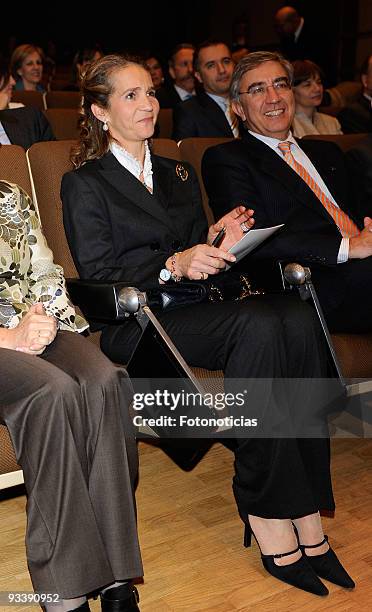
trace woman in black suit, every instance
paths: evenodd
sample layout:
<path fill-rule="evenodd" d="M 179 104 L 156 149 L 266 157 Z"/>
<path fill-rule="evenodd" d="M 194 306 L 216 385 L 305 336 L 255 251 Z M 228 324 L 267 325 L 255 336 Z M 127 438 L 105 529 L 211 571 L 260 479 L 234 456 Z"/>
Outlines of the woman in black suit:
<path fill-rule="evenodd" d="M 239 206 L 208 229 L 201 202 L 199 188 L 193 169 L 187 164 L 152 155 L 149 140 L 152 136 L 159 108 L 149 73 L 142 64 L 114 55 L 104 57 L 88 69 L 82 83 L 84 102 L 82 113 L 80 142 L 71 157 L 76 169 L 63 177 L 62 188 L 65 228 L 73 256 L 81 277 L 93 279 L 126 280 L 145 290 L 165 282 L 176 282 L 185 279 L 203 279 L 219 274 L 234 258 L 226 251 L 253 223 L 252 212 Z M 334 508 L 329 467 L 329 446 L 327 440 L 269 439 L 238 439 L 235 454 L 234 492 L 241 517 L 253 530 L 262 552 L 264 565 L 271 574 L 288 583 L 320 595 L 329 593 L 317 575 L 349 587 L 353 585 L 324 538 L 318 510 Z M 324 349 L 318 325 L 311 309 L 295 298 L 259 295 L 237 302 L 209 302 L 160 313 L 159 318 L 187 362 L 194 366 L 224 370 L 226 385 L 234 385 L 232 379 L 274 380 L 273 386 L 266 386 L 260 398 L 261 418 L 273 407 L 275 382 L 279 378 L 320 378 L 325 375 Z M 120 325 L 105 325 L 102 335 L 102 348 L 113 360 L 127 362 L 140 334 L 136 321 L 127 321 Z M 220 248 L 210 245 L 222 226 L 226 226 L 226 236 Z M 310 395 L 301 399 L 314 413 L 318 399 Z M 293 523 L 307 546 L 301 551 Z M 279 411 L 286 413 L 290 399 L 285 397 Z M 292 385 L 292 403 L 297 404 L 296 391 Z"/>

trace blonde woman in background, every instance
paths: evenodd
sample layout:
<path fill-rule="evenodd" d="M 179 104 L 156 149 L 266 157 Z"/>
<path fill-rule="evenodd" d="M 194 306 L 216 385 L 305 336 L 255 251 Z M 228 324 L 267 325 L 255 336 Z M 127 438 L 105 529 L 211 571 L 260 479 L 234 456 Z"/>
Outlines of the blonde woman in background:
<path fill-rule="evenodd" d="M 15 48 L 11 57 L 10 66 L 12 75 L 16 81 L 15 86 L 15 90 L 39 91 L 44 92 L 44 88 L 41 84 L 43 73 L 43 63 L 44 55 L 42 50 L 40 47 L 29 44 L 22 44 Z"/>

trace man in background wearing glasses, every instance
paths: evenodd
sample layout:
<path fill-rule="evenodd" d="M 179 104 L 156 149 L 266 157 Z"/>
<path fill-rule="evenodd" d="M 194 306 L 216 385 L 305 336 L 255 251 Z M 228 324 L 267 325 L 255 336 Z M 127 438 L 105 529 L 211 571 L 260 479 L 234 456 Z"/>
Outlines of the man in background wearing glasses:
<path fill-rule="evenodd" d="M 202 162 L 203 177 L 212 210 L 218 219 L 239 203 L 255 210 L 256 228 L 285 224 L 273 237 L 259 246 L 249 257 L 252 262 L 259 260 L 292 260 L 311 266 L 313 279 L 331 331 L 363 332 L 372 330 L 372 217 L 360 218 L 352 207 L 352 195 L 349 173 L 342 151 L 332 142 L 301 139 L 301 147 L 290 132 L 295 106 L 292 88 L 292 65 L 278 53 L 254 52 L 242 59 L 235 68 L 230 89 L 233 109 L 247 127 L 241 139 L 207 149 Z"/>

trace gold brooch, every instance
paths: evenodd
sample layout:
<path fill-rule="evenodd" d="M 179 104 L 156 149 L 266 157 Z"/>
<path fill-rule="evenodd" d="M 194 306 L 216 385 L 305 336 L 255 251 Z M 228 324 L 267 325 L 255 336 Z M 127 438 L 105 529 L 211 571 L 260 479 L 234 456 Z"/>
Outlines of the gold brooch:
<path fill-rule="evenodd" d="M 183 181 L 186 181 L 188 178 L 189 173 L 188 172 L 184 166 L 180 164 L 177 164 L 176 167 L 176 173 L 179 178 Z"/>

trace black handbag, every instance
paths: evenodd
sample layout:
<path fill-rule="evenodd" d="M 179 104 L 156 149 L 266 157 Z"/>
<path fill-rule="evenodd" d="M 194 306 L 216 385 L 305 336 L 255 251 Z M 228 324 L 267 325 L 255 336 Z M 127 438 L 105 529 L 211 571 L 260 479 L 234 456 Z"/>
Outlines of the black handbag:
<path fill-rule="evenodd" d="M 153 308 L 168 311 L 172 309 L 202 302 L 235 301 L 243 300 L 252 295 L 263 294 L 263 289 L 254 289 L 250 281 L 246 274 L 229 271 L 218 275 L 212 276 L 205 280 L 195 281 L 185 281 L 164 283 L 158 287 L 147 290 L 147 298 L 149 306 Z"/>

